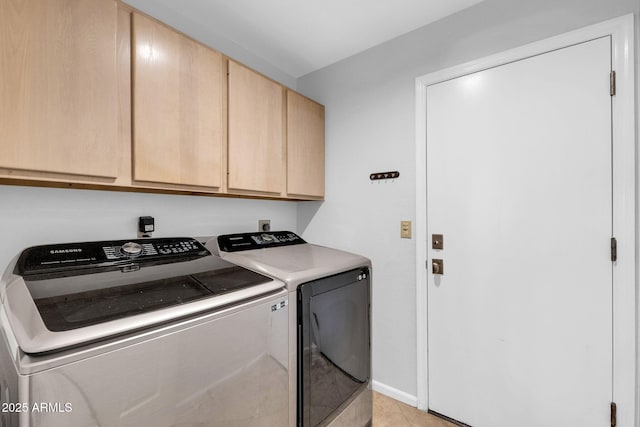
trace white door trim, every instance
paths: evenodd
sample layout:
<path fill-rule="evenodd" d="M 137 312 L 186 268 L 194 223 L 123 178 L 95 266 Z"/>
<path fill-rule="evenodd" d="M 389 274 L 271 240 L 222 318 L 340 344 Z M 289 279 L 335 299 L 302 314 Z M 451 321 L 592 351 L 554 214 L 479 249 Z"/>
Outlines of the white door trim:
<path fill-rule="evenodd" d="M 616 71 L 617 83 L 617 93 L 612 99 L 613 121 L 613 231 L 618 243 L 618 260 L 613 267 L 613 352 L 613 400 L 618 406 L 618 427 L 640 427 L 640 406 L 636 401 L 636 396 L 640 396 L 638 374 L 636 340 L 637 335 L 636 326 L 637 301 L 636 292 L 636 189 L 634 35 L 634 18 L 631 14 L 463 64 L 416 78 L 416 290 L 417 312 L 417 391 L 418 409 L 428 410 L 427 288 L 428 272 L 426 268 L 428 237 L 426 203 L 426 89 L 430 85 L 604 36 L 612 36 L 612 68 Z"/>

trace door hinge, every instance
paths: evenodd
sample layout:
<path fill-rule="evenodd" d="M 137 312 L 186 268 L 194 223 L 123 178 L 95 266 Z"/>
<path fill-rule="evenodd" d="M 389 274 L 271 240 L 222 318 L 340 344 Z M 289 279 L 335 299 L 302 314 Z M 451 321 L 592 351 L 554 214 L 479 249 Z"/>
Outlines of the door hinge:
<path fill-rule="evenodd" d="M 611 71 L 610 74 L 610 96 L 612 96 L 616 95 L 616 73 L 615 71 Z"/>
<path fill-rule="evenodd" d="M 613 262 L 617 261 L 617 241 L 615 237 L 612 237 L 611 240 L 611 261 Z"/>
<path fill-rule="evenodd" d="M 612 402 L 611 403 L 611 418 L 610 416 L 611 422 L 611 427 L 616 427 L 617 421 L 617 408 L 616 403 Z"/>

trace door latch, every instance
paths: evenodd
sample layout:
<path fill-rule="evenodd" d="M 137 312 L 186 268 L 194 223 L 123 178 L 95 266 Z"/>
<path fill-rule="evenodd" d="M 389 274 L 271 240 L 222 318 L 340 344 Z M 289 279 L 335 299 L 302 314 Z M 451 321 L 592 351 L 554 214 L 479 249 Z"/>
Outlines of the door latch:
<path fill-rule="evenodd" d="M 432 273 L 435 275 L 443 275 L 443 260 L 441 259 L 432 259 Z"/>

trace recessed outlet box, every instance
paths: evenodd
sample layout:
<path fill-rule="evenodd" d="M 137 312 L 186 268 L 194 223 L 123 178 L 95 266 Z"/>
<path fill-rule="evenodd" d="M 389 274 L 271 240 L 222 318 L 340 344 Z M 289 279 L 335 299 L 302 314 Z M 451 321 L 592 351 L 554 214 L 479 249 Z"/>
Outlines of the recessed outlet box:
<path fill-rule="evenodd" d="M 138 238 L 152 237 L 152 234 L 155 230 L 155 222 L 154 217 L 150 216 L 140 216 L 138 222 Z"/>
<path fill-rule="evenodd" d="M 409 239 L 412 237 L 411 226 L 411 221 L 401 221 L 401 232 L 400 234 L 401 238 L 405 238 Z"/>
<path fill-rule="evenodd" d="M 266 219 L 267 220 L 259 220 L 258 227 L 258 231 L 263 232 L 269 232 L 271 228 L 270 225 L 270 220 Z"/>

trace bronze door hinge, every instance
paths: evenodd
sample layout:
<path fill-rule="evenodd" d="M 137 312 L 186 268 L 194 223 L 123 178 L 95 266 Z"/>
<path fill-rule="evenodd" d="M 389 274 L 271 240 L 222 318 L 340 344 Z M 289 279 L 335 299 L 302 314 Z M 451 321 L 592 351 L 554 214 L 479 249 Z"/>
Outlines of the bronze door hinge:
<path fill-rule="evenodd" d="M 616 73 L 615 71 L 611 71 L 610 74 L 610 96 L 615 96 L 616 94 Z"/>
<path fill-rule="evenodd" d="M 613 262 L 617 261 L 617 241 L 615 237 L 612 237 L 611 240 L 611 261 Z"/>

